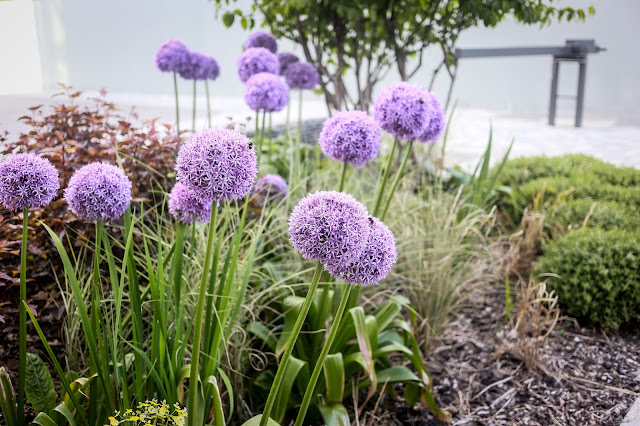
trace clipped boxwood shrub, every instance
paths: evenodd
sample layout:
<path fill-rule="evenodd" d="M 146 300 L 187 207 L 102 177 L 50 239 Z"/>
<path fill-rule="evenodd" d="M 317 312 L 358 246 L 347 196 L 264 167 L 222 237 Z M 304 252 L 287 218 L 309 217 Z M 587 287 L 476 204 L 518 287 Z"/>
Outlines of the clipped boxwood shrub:
<path fill-rule="evenodd" d="M 591 326 L 613 329 L 640 319 L 640 233 L 620 230 L 605 231 L 600 229 L 577 230 L 555 241 L 549 242 L 543 246 L 544 255 L 539 258 L 535 273 L 540 274 L 546 273 L 557 274 L 560 278 L 551 276 L 547 278 L 548 285 L 558 296 L 559 303 L 564 312 Z"/>
<path fill-rule="evenodd" d="M 632 231 L 640 228 L 640 216 L 632 209 L 622 204 L 612 201 L 595 201 L 586 197 L 585 199 L 573 199 L 559 204 L 556 208 L 552 215 L 547 218 L 547 223 L 554 225 L 558 225 L 565 230 L 574 230 L 582 227 L 587 218 L 586 227 L 591 228 L 600 228 L 606 230 L 610 230 L 618 228 Z"/>

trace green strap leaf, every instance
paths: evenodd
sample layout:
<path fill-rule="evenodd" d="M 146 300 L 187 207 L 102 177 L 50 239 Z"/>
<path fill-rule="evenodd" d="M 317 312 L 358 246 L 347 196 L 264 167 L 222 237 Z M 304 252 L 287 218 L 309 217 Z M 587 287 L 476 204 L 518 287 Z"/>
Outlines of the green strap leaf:
<path fill-rule="evenodd" d="M 326 396 L 329 402 L 338 403 L 344 399 L 345 381 L 345 373 L 342 353 L 328 354 L 324 363 L 324 374 L 326 386 Z"/>
<path fill-rule="evenodd" d="M 0 367 L 0 407 L 7 425 L 17 424 L 17 409 L 15 401 L 15 397 L 8 372 L 4 367 Z"/>
<path fill-rule="evenodd" d="M 260 422 L 262 418 L 262 414 L 256 416 L 245 422 L 242 426 L 259 426 Z M 271 418 L 267 420 L 267 426 L 280 426 L 280 424 Z"/>
<path fill-rule="evenodd" d="M 331 405 L 318 405 L 318 408 L 326 425 L 327 426 L 350 426 L 351 424 L 349 416 L 347 411 L 345 407 L 341 404 L 333 404 Z"/>

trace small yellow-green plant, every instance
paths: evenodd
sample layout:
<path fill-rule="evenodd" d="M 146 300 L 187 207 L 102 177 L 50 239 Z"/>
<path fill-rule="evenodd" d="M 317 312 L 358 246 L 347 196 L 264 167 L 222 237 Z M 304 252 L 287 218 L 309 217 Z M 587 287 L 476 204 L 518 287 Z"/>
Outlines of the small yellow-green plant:
<path fill-rule="evenodd" d="M 123 424 L 134 426 L 134 425 L 147 426 L 165 425 L 170 426 L 181 426 L 185 424 L 187 416 L 186 410 L 180 407 L 178 403 L 171 406 L 165 401 L 159 402 L 155 399 L 140 403 L 135 410 L 131 409 L 127 409 L 122 413 L 117 412 L 108 418 L 109 422 L 108 425 L 113 426 Z"/>

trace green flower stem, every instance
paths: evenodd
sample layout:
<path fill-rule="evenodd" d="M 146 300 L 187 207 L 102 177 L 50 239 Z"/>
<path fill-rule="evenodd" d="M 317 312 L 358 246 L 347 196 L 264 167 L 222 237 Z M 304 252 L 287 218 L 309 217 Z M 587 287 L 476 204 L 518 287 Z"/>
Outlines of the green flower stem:
<path fill-rule="evenodd" d="M 176 125 L 178 136 L 180 133 L 180 126 L 179 105 L 179 100 L 178 91 L 177 76 L 175 72 L 173 73 L 174 91 L 175 98 L 176 118 Z"/>
<path fill-rule="evenodd" d="M 338 192 L 342 192 L 344 190 L 345 182 L 347 167 L 348 163 L 345 161 L 343 163 L 341 175 Z"/>
<path fill-rule="evenodd" d="M 195 124 L 196 122 L 196 81 L 194 78 L 193 83 L 193 103 L 192 122 L 192 129 L 194 133 L 196 130 Z"/>
<path fill-rule="evenodd" d="M 207 109 L 208 123 L 208 127 L 211 128 L 212 124 L 211 106 L 210 101 L 210 93 L 209 89 L 208 80 L 204 81 L 206 96 Z"/>
<path fill-rule="evenodd" d="M 290 139 L 290 131 L 289 127 L 290 123 L 290 98 L 287 103 L 286 118 L 285 131 L 285 135 L 288 142 Z"/>
<path fill-rule="evenodd" d="M 204 262 L 201 279 L 195 315 L 194 336 L 192 349 L 192 353 L 187 411 L 190 415 L 188 417 L 188 426 L 196 426 L 197 413 L 199 362 L 202 331 L 203 314 L 209 271 L 211 264 L 212 251 L 215 239 L 218 206 L 216 202 L 212 208 L 208 231 L 208 236 Z"/>
<path fill-rule="evenodd" d="M 324 345 L 315 366 L 305 392 L 294 426 L 302 426 L 321 371 L 325 360 L 336 336 L 341 323 L 351 290 L 353 286 L 349 284 L 344 284 L 345 287 L 337 310 L 332 322 L 332 325 Z"/>
<path fill-rule="evenodd" d="M 388 179 L 395 152 L 398 145 L 398 139 L 395 137 L 394 141 L 391 152 L 390 152 L 386 166 L 383 172 L 383 177 L 377 192 L 376 199 L 373 212 L 373 217 L 378 215 L 385 189 Z"/>
<path fill-rule="evenodd" d="M 259 142 L 257 149 L 257 158 L 258 164 L 260 164 L 260 160 L 264 143 L 265 137 L 266 112 L 266 110 L 263 110 L 261 128 Z"/>
<path fill-rule="evenodd" d="M 323 270 L 323 265 L 319 262 L 315 270 L 314 275 L 305 299 L 302 306 L 288 340 L 275 377 L 268 396 L 267 400 L 260 422 L 260 426 L 266 426 L 281 384 L 292 352 L 311 305 Z"/>
<path fill-rule="evenodd" d="M 406 148 L 406 151 L 399 169 L 397 172 L 388 195 L 387 200 L 380 216 L 379 220 L 384 220 L 384 219 L 389 208 L 395 192 L 407 163 L 412 151 L 413 142 L 410 142 Z"/>
<path fill-rule="evenodd" d="M 272 160 L 272 150 L 273 152 L 272 145 L 272 114 L 270 111 L 269 115 L 268 132 L 269 147 L 268 148 L 268 163 L 271 164 Z"/>
<path fill-rule="evenodd" d="M 174 286 L 174 315 L 176 323 L 176 328 L 175 330 L 176 336 L 180 336 L 182 332 L 181 297 L 183 278 L 183 261 L 185 240 L 184 239 L 184 234 L 186 225 L 178 220 L 176 228 L 176 245 L 173 259 L 174 281 L 173 288 Z"/>
<path fill-rule="evenodd" d="M 299 90 L 298 109 L 297 137 L 295 147 L 295 161 L 297 177 L 298 182 L 301 178 L 301 150 L 302 128 L 302 107 L 303 95 L 302 90 Z"/>
<path fill-rule="evenodd" d="M 27 315 L 26 308 L 26 278 L 27 256 L 28 220 L 29 212 L 29 208 L 23 208 L 23 225 L 21 255 L 20 284 L 19 326 L 19 358 L 18 381 L 18 424 L 25 424 L 24 415 L 25 380 L 26 370 L 26 356 L 27 330 L 26 319 Z"/>

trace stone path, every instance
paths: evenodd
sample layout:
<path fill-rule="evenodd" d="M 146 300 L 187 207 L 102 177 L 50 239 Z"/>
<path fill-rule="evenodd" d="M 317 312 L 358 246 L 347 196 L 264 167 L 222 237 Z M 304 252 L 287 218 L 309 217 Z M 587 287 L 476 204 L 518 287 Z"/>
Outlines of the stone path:
<path fill-rule="evenodd" d="M 579 129 L 572 127 L 572 117 L 560 118 L 557 126 L 553 127 L 546 125 L 546 117 L 519 117 L 500 112 L 475 109 L 458 108 L 453 115 L 446 151 L 445 164 L 449 166 L 459 164 L 467 170 L 472 170 L 485 148 L 488 141 L 490 125 L 493 127 L 493 162 L 499 161 L 513 139 L 514 143 L 511 157 L 546 154 L 550 156 L 578 152 L 592 155 L 615 164 L 640 167 L 640 126 L 617 126 L 614 120 L 585 118 L 584 127 Z M 108 95 L 108 99 L 116 104 L 122 111 L 129 111 L 133 105 L 142 118 L 160 117 L 164 121 L 171 122 L 175 117 L 173 97 L 166 95 L 141 95 L 116 93 Z M 24 127 L 15 120 L 20 116 L 26 114 L 28 106 L 51 103 L 50 94 L 43 93 L 26 95 L 0 95 L 0 131 L 6 130 L 15 135 Z M 249 131 L 253 131 L 255 113 L 249 109 L 241 98 L 222 98 L 212 97 L 213 125 L 223 125 L 233 121 L 245 122 Z M 327 115 L 326 107 L 319 96 L 309 95 L 309 99 L 304 102 L 304 120 L 311 120 L 313 127 Z M 181 121 L 183 129 L 191 126 L 191 97 L 181 97 Z M 206 127 L 206 104 L 204 98 L 198 98 L 196 128 Z M 284 124 L 286 115 L 284 111 L 273 115 L 273 126 Z M 291 124 L 296 123 L 298 106 L 294 100 L 291 107 Z"/>

